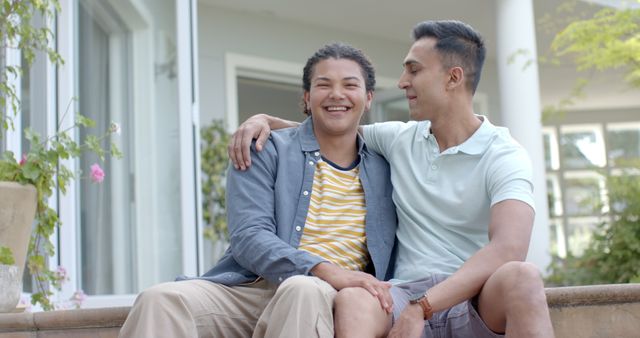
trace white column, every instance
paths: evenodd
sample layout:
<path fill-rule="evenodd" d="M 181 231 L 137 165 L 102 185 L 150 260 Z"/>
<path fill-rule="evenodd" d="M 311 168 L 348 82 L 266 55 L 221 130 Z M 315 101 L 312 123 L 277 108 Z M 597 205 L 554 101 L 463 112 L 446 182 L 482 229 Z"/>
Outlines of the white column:
<path fill-rule="evenodd" d="M 529 152 L 533 165 L 534 190 L 536 207 L 536 216 L 527 260 L 535 264 L 544 272 L 550 262 L 549 241 L 548 211 L 544 159 L 541 126 L 541 110 L 539 88 L 538 67 L 535 59 L 537 55 L 533 7 L 533 0 L 497 0 L 497 66 L 499 82 L 502 123 L 509 128 L 514 138 Z M 514 62 L 508 62 L 509 57 L 518 52 Z M 524 65 L 531 60 L 535 61 L 528 65 Z"/>

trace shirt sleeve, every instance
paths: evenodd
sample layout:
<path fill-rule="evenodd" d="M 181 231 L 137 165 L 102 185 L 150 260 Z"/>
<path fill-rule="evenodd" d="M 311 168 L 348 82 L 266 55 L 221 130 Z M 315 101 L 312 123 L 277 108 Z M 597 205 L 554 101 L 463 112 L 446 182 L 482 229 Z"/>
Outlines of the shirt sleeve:
<path fill-rule="evenodd" d="M 528 204 L 535 210 L 533 188 L 534 190 L 532 167 L 529 157 L 525 150 L 521 148 L 516 148 L 509 151 L 494 162 L 489 179 L 489 192 L 492 206 L 502 201 L 510 199 L 519 200 Z"/>
<path fill-rule="evenodd" d="M 388 159 L 391 152 L 392 144 L 406 123 L 394 121 L 382 122 L 363 126 L 363 137 L 368 148 L 380 154 Z"/>
<path fill-rule="evenodd" d="M 324 261 L 319 257 L 293 247 L 277 235 L 275 213 L 275 185 L 277 162 L 277 153 L 272 143 L 268 142 L 262 152 L 256 152 L 252 145 L 252 165 L 247 171 L 241 171 L 229 168 L 227 179 L 227 210 L 231 252 L 235 260 L 246 269 L 274 284 L 279 284 L 287 278 L 296 275 L 308 275 L 314 266 Z M 287 239 L 290 234 L 279 234 Z"/>

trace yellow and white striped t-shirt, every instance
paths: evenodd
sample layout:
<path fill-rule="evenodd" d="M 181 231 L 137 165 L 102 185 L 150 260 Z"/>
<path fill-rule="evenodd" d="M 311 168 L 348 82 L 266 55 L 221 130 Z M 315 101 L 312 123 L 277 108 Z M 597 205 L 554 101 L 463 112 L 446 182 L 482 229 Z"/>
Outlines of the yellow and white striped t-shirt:
<path fill-rule="evenodd" d="M 366 215 L 364 192 L 359 177 L 359 167 L 348 170 L 340 170 L 322 160 L 318 160 L 315 172 L 310 204 L 299 248 L 321 257 L 341 267 L 351 270 L 364 270 L 369 260 L 368 250 L 366 246 L 365 223 L 365 213 Z"/>

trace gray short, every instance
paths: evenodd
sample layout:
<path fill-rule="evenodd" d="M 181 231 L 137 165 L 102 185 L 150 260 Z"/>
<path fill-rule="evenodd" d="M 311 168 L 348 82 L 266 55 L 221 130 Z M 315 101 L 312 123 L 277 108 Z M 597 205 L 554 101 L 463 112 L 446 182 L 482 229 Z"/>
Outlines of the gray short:
<path fill-rule="evenodd" d="M 442 337 L 453 338 L 463 338 L 474 337 L 483 338 L 504 337 L 504 335 L 494 333 L 488 328 L 480 317 L 474 304 L 475 300 L 469 300 L 456 305 L 450 309 L 434 313 L 433 317 L 426 322 L 422 338 L 438 338 Z M 391 292 L 394 303 L 393 318 L 394 322 L 408 303 L 411 296 L 416 293 L 423 292 L 440 282 L 448 277 L 444 275 L 434 275 L 426 278 L 410 282 L 395 285 L 391 288 Z"/>

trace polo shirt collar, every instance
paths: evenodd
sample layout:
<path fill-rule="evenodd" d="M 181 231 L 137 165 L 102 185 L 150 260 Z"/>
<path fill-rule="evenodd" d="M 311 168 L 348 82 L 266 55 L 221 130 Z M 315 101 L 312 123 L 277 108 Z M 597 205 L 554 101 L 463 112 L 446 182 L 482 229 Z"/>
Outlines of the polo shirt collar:
<path fill-rule="evenodd" d="M 476 155 L 484 153 L 489 146 L 490 145 L 490 141 L 494 136 L 496 134 L 496 130 L 495 126 L 491 124 L 486 116 L 476 115 L 482 119 L 482 122 L 480 126 L 474 133 L 471 137 L 461 144 L 458 148 L 459 151 L 472 155 Z"/>
<path fill-rule="evenodd" d="M 480 115 L 475 115 L 483 120 L 479 128 L 464 142 L 456 147 L 457 151 L 472 155 L 482 154 L 489 147 L 490 141 L 496 133 L 496 127 L 492 124 L 490 122 L 486 116 Z M 428 138 L 433 136 L 430 131 L 431 127 L 431 121 L 425 121 L 424 137 L 428 139 Z"/>

